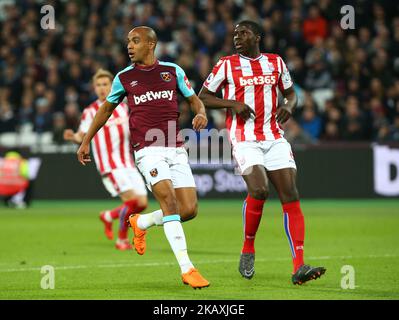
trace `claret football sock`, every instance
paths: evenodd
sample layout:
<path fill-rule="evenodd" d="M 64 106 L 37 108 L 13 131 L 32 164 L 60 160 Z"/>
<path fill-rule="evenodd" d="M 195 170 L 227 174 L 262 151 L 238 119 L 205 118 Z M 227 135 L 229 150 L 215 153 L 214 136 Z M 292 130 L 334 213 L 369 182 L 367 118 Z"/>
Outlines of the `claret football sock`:
<path fill-rule="evenodd" d="M 178 262 L 182 273 L 188 272 L 193 266 L 190 260 L 187 252 L 187 248 L 185 236 L 180 220 L 180 216 L 177 214 L 173 215 L 165 216 L 163 218 L 163 224 L 164 232 L 168 240 Z"/>
<path fill-rule="evenodd" d="M 124 205 L 120 211 L 119 222 L 119 227 L 118 238 L 121 239 L 125 239 L 127 238 L 128 228 L 128 224 L 127 220 L 129 215 L 128 213 L 129 211 L 129 207 L 126 205 Z"/>
<path fill-rule="evenodd" d="M 128 219 L 130 214 L 135 213 L 139 213 L 141 212 L 146 208 L 139 205 L 137 200 L 133 198 L 133 200 L 126 201 L 122 207 L 121 206 L 119 217 L 119 239 L 123 239 L 127 238 L 128 228 Z"/>
<path fill-rule="evenodd" d="M 143 214 L 139 216 L 137 222 L 137 226 L 142 230 L 146 230 L 151 227 L 155 225 L 159 226 L 163 225 L 163 213 L 161 209 L 160 209 L 153 212 L 147 214 Z"/>
<path fill-rule="evenodd" d="M 304 251 L 304 238 L 305 232 L 304 217 L 301 210 L 299 201 L 295 201 L 288 203 L 282 204 L 283 209 L 284 223 L 284 227 L 288 240 L 293 260 L 293 264 L 294 274 L 304 263 L 303 255 Z"/>
<path fill-rule="evenodd" d="M 257 232 L 262 215 L 265 200 L 254 199 L 249 194 L 244 202 L 243 209 L 244 236 L 244 244 L 242 249 L 242 253 L 254 253 L 255 251 L 254 245 L 256 233 Z"/>
<path fill-rule="evenodd" d="M 137 214 L 141 212 L 146 209 L 146 206 L 141 206 L 136 199 L 132 199 L 134 200 L 130 200 L 123 203 L 127 206 L 128 206 L 129 210 L 127 214 L 129 215 L 134 213 Z"/>
<path fill-rule="evenodd" d="M 116 219 L 119 218 L 121 209 L 126 205 L 122 205 L 118 207 L 113 209 L 114 210 L 107 211 L 104 216 L 106 221 L 111 222 Z"/>

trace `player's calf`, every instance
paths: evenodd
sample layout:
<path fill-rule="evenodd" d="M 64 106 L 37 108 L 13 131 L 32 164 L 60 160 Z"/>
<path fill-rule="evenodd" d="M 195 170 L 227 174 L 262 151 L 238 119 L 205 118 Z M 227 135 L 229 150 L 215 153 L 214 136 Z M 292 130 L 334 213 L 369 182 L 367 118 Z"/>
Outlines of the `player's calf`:
<path fill-rule="evenodd" d="M 100 213 L 99 217 L 102 222 L 103 222 L 104 226 L 104 232 L 106 236 L 109 240 L 111 240 L 113 239 L 112 220 L 113 220 L 111 216 L 110 215 L 110 211 L 104 211 Z"/>

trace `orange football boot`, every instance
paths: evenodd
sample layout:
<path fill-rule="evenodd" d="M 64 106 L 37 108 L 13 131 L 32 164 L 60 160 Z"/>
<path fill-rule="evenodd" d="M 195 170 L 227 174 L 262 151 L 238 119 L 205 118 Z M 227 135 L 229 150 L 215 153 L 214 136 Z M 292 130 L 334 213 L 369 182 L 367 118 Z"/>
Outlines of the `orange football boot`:
<path fill-rule="evenodd" d="M 189 285 L 193 288 L 195 289 L 199 288 L 200 289 L 204 287 L 208 287 L 210 284 L 206 279 L 202 277 L 202 276 L 197 269 L 193 268 L 192 268 L 186 273 L 182 274 L 182 279 L 184 284 Z"/>
<path fill-rule="evenodd" d="M 129 223 L 134 234 L 133 241 L 134 246 L 136 251 L 139 255 L 143 255 L 145 253 L 146 247 L 146 241 L 145 236 L 147 232 L 145 231 L 147 230 L 142 230 L 138 227 L 137 222 L 138 219 L 140 215 L 138 214 L 133 214 L 129 216 Z"/>

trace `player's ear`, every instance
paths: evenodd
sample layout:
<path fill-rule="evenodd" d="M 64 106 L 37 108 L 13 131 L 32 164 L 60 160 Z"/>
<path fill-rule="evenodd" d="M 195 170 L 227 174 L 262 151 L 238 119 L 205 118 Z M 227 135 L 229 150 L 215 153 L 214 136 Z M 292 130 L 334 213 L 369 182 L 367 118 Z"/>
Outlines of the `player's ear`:
<path fill-rule="evenodd" d="M 149 46 L 151 50 L 155 50 L 156 44 L 155 42 L 151 41 L 149 42 Z"/>

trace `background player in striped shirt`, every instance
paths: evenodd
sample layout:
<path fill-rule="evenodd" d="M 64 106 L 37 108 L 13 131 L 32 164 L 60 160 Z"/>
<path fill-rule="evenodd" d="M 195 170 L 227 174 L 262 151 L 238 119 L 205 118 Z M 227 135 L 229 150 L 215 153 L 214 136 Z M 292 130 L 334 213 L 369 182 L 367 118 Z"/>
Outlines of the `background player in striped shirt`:
<path fill-rule="evenodd" d="M 191 219 L 197 215 L 197 200 L 195 183 L 188 161 L 188 154 L 182 145 L 184 141 L 180 137 L 177 122 L 179 115 L 177 96 L 178 91 L 182 94 L 191 106 L 196 115 L 192 123 L 195 130 L 206 128 L 207 120 L 204 106 L 193 90 L 182 68 L 175 64 L 157 60 L 154 53 L 157 42 L 157 37 L 153 29 L 143 26 L 132 29 L 129 33 L 127 39 L 127 48 L 132 64 L 117 74 L 113 80 L 112 89 L 106 100 L 97 113 L 90 128 L 77 153 L 78 159 L 83 165 L 90 160 L 89 151 L 89 143 L 99 129 L 104 126 L 122 99 L 127 96 L 130 112 L 129 123 L 132 145 L 137 166 L 145 178 L 148 187 L 160 204 L 163 214 L 163 225 L 164 231 L 181 269 L 183 283 L 188 284 L 194 288 L 209 287 L 209 283 L 194 267 L 188 255 L 185 236 L 181 222 Z M 129 220 L 135 235 L 135 248 L 137 240 L 142 253 L 144 253 L 145 230 L 154 225 L 154 218 L 147 219 L 148 215 L 136 215 L 131 216 Z"/>
<path fill-rule="evenodd" d="M 127 219 L 132 212 L 132 206 L 137 213 L 145 209 L 147 205 L 147 191 L 143 179 L 135 167 L 130 148 L 130 144 L 129 140 L 130 136 L 128 123 L 129 113 L 128 107 L 125 103 L 121 102 L 114 110 L 107 124 L 97 133 L 92 141 L 92 149 L 97 169 L 101 176 L 104 185 L 107 190 L 113 197 L 119 196 L 123 202 L 121 206 L 101 213 L 100 218 L 104 223 L 106 237 L 113 240 L 112 221 L 119 218 L 119 229 L 118 238 L 116 242 L 116 248 L 120 250 L 126 250 L 132 248 L 127 237 L 128 229 Z M 81 143 L 91 124 L 98 110 L 104 102 L 111 89 L 113 76 L 110 72 L 100 69 L 93 77 L 93 86 L 98 99 L 84 109 L 79 129 L 76 133 L 69 129 L 64 131 L 64 139 L 79 144 Z"/>
<path fill-rule="evenodd" d="M 292 280 L 295 285 L 320 277 L 326 270 L 322 267 L 313 267 L 304 264 L 303 258 L 304 244 L 304 217 L 300 207 L 299 196 L 296 185 L 296 166 L 290 145 L 283 137 L 283 131 L 280 126 L 289 119 L 297 103 L 297 99 L 289 72 L 283 60 L 276 54 L 260 54 L 261 29 L 259 25 L 251 21 L 242 21 L 235 27 L 233 40 L 237 54 L 221 58 L 216 65 L 201 89 L 200 96 L 207 108 L 227 108 L 226 124 L 233 149 L 233 153 L 248 189 L 248 194 L 243 207 L 244 233 L 244 243 L 240 257 L 239 270 L 243 277 L 251 279 L 255 271 L 254 267 L 255 255 L 254 240 L 261 219 L 264 203 L 268 196 L 268 179 L 272 182 L 278 193 L 283 209 L 284 225 L 293 259 L 293 271 Z M 278 106 L 278 89 L 285 99 L 282 105 Z M 223 99 L 217 98 L 214 93 L 222 89 Z"/>

